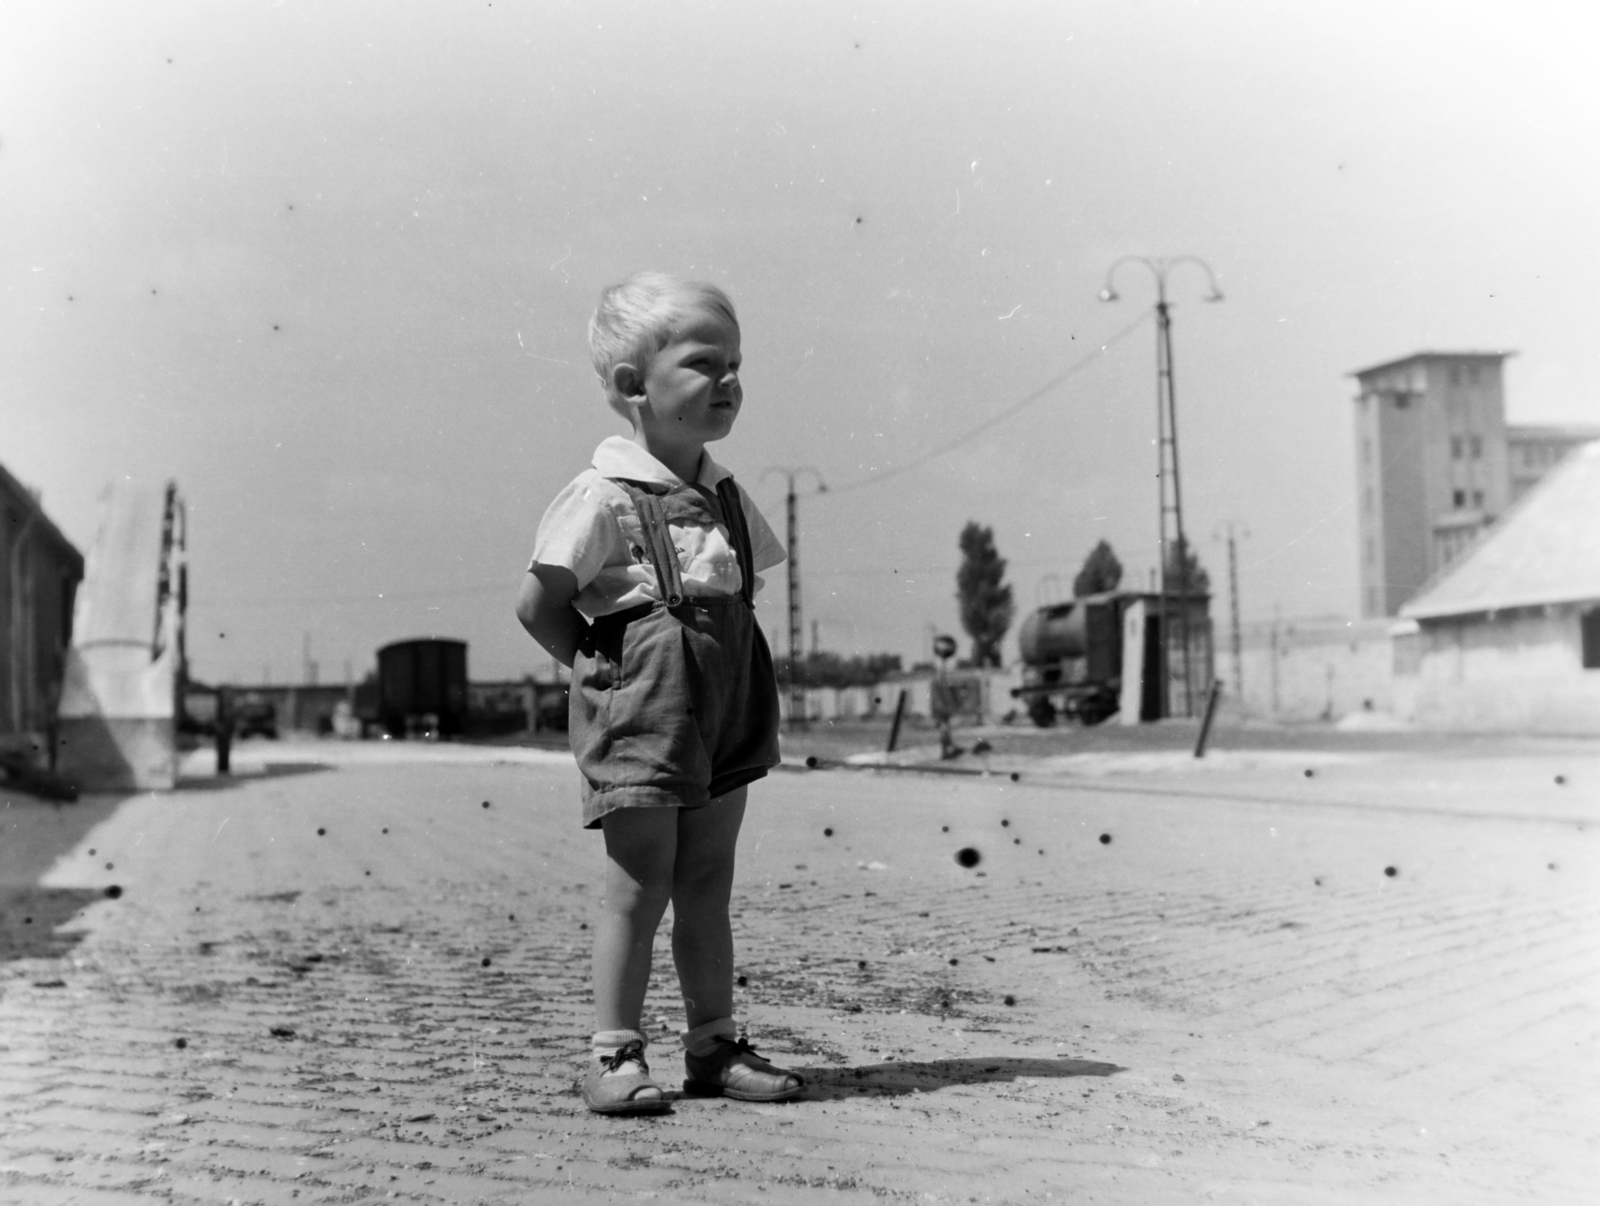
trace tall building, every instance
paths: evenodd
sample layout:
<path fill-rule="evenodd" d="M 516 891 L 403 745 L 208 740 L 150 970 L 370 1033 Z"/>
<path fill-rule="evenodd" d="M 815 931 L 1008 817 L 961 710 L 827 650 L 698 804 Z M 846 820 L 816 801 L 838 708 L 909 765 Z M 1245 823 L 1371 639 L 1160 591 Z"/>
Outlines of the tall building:
<path fill-rule="evenodd" d="M 1361 604 L 1364 617 L 1392 615 L 1434 575 L 1457 557 L 1518 498 L 1576 446 L 1600 437 L 1600 431 L 1561 427 L 1507 427 L 1505 417 L 1502 367 L 1510 352 L 1423 352 L 1357 371 L 1356 421 Z"/>

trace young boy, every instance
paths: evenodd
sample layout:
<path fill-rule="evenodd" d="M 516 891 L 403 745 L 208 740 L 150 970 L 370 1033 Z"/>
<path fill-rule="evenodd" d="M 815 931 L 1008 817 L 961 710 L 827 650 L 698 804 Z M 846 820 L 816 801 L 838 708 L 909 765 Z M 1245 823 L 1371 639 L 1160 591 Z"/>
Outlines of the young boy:
<path fill-rule="evenodd" d="M 763 1102 L 788 1100 L 801 1093 L 801 1077 L 769 1064 L 738 1035 L 732 1017 L 733 950 L 729 912 L 735 849 L 749 784 L 778 762 L 776 686 L 771 657 L 752 610 L 759 572 L 781 563 L 786 553 L 755 506 L 704 446 L 729 434 L 742 402 L 739 326 L 730 299 L 717 287 L 644 272 L 605 290 L 588 329 L 592 360 L 610 406 L 631 421 L 632 435 L 603 440 L 589 468 L 562 491 L 543 516 L 516 615 L 538 643 L 572 670 L 569 738 L 583 778 L 583 824 L 603 831 L 607 860 L 604 899 L 594 937 L 593 978 L 598 1028 L 581 1095 L 591 1111 L 606 1114 L 661 1113 L 670 1107 L 646 1064 L 641 1019 L 655 932 L 669 899 L 674 909 L 672 947 L 686 1012 L 686 1091 Z"/>

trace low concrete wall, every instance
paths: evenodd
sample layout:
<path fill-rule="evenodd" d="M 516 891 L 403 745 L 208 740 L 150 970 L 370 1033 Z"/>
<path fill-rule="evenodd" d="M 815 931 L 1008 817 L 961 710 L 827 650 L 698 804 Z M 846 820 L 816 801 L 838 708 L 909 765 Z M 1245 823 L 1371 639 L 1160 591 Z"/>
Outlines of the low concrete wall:
<path fill-rule="evenodd" d="M 1240 665 L 1237 672 L 1226 632 L 1219 633 L 1216 655 L 1216 671 L 1224 681 L 1226 706 L 1237 715 L 1290 722 L 1328 721 L 1360 711 L 1389 712 L 1393 707 L 1393 652 L 1389 635 L 1391 619 L 1353 621 L 1332 617 L 1283 619 L 1243 626 Z"/>
<path fill-rule="evenodd" d="M 919 674 L 866 686 L 839 688 L 808 688 L 805 693 L 808 720 L 858 720 L 892 717 L 900 690 L 907 691 L 907 716 L 925 718 L 932 716 L 936 675 Z M 998 723 L 1009 713 L 1022 713 L 1009 691 L 1021 683 L 1020 665 L 998 669 L 950 671 L 949 676 L 961 701 L 969 705 L 959 718 L 963 723 Z M 780 690 L 780 713 L 786 722 L 789 717 L 789 696 Z"/>

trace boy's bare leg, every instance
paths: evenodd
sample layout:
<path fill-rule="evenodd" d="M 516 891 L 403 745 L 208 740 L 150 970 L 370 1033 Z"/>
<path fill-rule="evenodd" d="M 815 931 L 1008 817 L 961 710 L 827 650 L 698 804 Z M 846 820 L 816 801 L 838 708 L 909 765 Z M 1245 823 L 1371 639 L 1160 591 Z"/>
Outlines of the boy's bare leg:
<path fill-rule="evenodd" d="M 747 788 L 738 788 L 704 808 L 679 812 L 678 855 L 673 888 L 673 950 L 686 1010 L 688 1029 L 683 1035 L 688 1093 L 720 1094 L 744 1100 L 770 1102 L 789 1100 L 803 1092 L 803 1078 L 765 1060 L 743 1040 L 735 1041 L 733 1014 L 733 951 L 729 907 L 734 872 L 736 840 L 745 809 Z"/>
<path fill-rule="evenodd" d="M 676 810 L 677 824 L 676 858 L 671 893 L 674 914 L 672 947 L 690 1030 L 710 1021 L 733 1016 L 733 946 L 729 909 L 734 872 L 736 843 L 745 810 L 747 787 L 739 787 L 701 808 Z"/>
<path fill-rule="evenodd" d="M 601 818 L 607 856 L 604 893 L 594 937 L 592 970 L 598 1031 L 639 1030 L 651 967 L 652 947 L 657 927 L 674 889 L 674 865 L 677 853 L 679 808 L 623 808 Z"/>

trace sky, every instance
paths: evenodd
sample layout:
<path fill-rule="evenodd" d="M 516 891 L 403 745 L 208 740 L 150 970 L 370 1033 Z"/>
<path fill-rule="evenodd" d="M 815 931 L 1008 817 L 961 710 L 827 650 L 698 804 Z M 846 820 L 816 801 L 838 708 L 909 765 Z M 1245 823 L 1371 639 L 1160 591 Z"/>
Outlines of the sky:
<path fill-rule="evenodd" d="M 0 459 L 83 551 L 93 543 L 101 491 L 116 477 L 177 481 L 189 511 L 191 668 L 202 681 L 299 681 L 307 648 L 323 682 L 364 674 L 385 642 L 429 634 L 467 639 L 474 679 L 550 672 L 510 612 L 544 506 L 622 422 L 605 406 L 586 359 L 585 326 L 600 288 L 644 266 L 716 281 L 741 313 L 746 403 L 733 435 L 712 447 L 782 532 L 786 469 L 798 469 L 805 640 L 844 654 L 886 651 L 921 661 L 935 632 L 956 632 L 957 535 L 969 519 L 992 526 L 1021 614 L 1069 586 L 1090 547 L 1106 538 L 1138 584 L 1157 562 L 1154 277 L 1135 260 L 1117 270 L 1115 303 L 1097 296 L 1121 256 L 1202 256 L 1227 298 L 1208 305 L 1206 276 L 1191 264 L 1170 275 L 1185 525 L 1226 609 L 1226 530 L 1234 527 L 1243 617 L 1357 615 L 1351 371 L 1419 350 L 1506 350 L 1510 420 L 1599 424 L 1600 76 L 1592 67 L 1600 20 L 1586 3 L 1397 0 L 799 3 L 340 0 L 207 3 L 11 0 L 0 9 Z M 760 603 L 761 623 L 784 644 L 784 571 L 774 573 Z"/>

